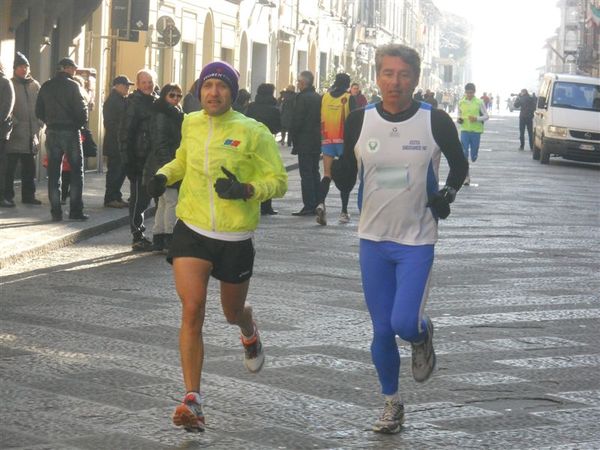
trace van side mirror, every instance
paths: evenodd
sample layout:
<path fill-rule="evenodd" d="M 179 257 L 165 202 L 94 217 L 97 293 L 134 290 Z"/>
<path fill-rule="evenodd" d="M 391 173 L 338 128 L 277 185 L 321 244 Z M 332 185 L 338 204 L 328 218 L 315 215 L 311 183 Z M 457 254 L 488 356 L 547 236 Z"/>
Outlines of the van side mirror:
<path fill-rule="evenodd" d="M 546 97 L 542 96 L 539 96 L 538 99 L 537 104 L 537 108 L 546 109 L 547 105 L 546 104 Z"/>

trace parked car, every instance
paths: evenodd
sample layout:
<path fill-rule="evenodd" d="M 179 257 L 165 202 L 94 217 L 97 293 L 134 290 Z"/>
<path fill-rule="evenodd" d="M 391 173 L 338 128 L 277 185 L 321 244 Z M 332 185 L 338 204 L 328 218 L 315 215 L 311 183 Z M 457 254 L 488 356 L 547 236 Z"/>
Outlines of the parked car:
<path fill-rule="evenodd" d="M 567 159 L 588 162 L 600 162 L 600 78 L 566 74 L 550 74 L 544 75 L 541 85 L 534 120 L 534 137 L 533 160 L 539 160 L 543 164 L 547 164 L 551 156 L 559 156 Z"/>

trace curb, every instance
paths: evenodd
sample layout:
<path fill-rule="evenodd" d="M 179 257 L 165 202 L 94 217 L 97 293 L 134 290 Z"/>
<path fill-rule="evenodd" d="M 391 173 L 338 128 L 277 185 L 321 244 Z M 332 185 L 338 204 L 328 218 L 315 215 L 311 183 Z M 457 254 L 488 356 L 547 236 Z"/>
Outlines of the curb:
<path fill-rule="evenodd" d="M 129 224 L 129 217 L 126 216 L 73 232 L 49 242 L 0 258 L 0 269 L 16 264 L 30 258 L 41 255 L 60 248 L 75 244 L 95 236 L 114 230 L 123 226 Z M 298 163 L 294 163 L 285 167 L 287 173 L 298 168 Z M 149 208 L 146 213 L 146 217 L 153 217 L 156 208 Z"/>

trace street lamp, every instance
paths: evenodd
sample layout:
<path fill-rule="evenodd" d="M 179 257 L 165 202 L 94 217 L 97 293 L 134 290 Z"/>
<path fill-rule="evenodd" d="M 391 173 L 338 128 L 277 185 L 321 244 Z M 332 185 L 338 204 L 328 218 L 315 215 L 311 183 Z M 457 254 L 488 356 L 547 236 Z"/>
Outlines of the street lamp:
<path fill-rule="evenodd" d="M 273 2 L 269 0 L 257 0 L 257 3 L 261 5 L 261 6 L 265 6 L 271 8 L 275 8 L 276 6 L 277 5 Z"/>

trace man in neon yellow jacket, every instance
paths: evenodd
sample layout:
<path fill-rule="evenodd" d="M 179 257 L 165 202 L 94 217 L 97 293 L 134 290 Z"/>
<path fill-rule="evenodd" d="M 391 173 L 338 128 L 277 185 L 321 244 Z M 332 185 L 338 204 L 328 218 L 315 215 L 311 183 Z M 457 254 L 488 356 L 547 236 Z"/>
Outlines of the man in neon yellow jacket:
<path fill-rule="evenodd" d="M 484 129 L 484 122 L 489 119 L 486 107 L 481 99 L 474 97 L 476 89 L 474 83 L 467 83 L 465 86 L 465 95 L 459 102 L 458 108 L 459 112 L 458 122 L 461 126 L 461 132 L 460 137 L 463 148 L 463 152 L 466 159 L 469 160 L 469 149 L 472 163 L 477 160 L 480 143 L 481 135 Z M 463 184 L 470 185 L 470 175 L 468 174 Z"/>
<path fill-rule="evenodd" d="M 205 66 L 200 74 L 198 92 L 203 109 L 185 116 L 182 127 L 182 140 L 175 159 L 161 168 L 148 184 L 148 191 L 152 197 L 159 197 L 167 185 L 182 181 L 176 211 L 178 219 L 167 259 L 173 266 L 176 288 L 182 304 L 182 321 L 179 340 L 182 369 L 186 392 L 183 402 L 177 407 L 173 415 L 173 423 L 189 431 L 204 431 L 205 425 L 202 396 L 200 390 L 204 351 L 202 337 L 208 281 L 211 275 L 220 281 L 222 308 L 227 321 L 240 327 L 246 368 L 253 373 L 260 371 L 264 362 L 264 351 L 251 309 L 246 300 L 254 259 L 253 233 L 258 225 L 260 202 L 275 197 L 282 197 L 287 189 L 287 175 L 281 159 L 277 143 L 266 126 L 230 108 L 238 90 L 238 72 L 225 62 L 214 62 Z"/>

